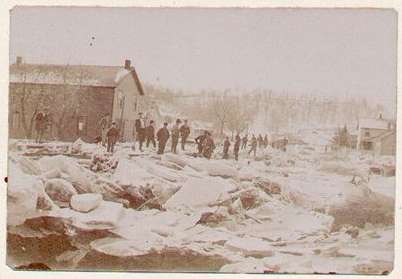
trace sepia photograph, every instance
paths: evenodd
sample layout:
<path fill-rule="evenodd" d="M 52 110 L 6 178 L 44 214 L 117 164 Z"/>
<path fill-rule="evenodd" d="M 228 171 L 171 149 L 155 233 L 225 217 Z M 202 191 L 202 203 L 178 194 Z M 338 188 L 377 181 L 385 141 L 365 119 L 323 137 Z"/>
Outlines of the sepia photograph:
<path fill-rule="evenodd" d="M 9 58 L 6 261 L 8 266 L 19 273 L 29 270 L 145 272 L 170 272 L 388 275 L 394 268 L 396 165 L 398 12 L 387 8 L 259 8 L 14 6 L 10 11 Z"/>

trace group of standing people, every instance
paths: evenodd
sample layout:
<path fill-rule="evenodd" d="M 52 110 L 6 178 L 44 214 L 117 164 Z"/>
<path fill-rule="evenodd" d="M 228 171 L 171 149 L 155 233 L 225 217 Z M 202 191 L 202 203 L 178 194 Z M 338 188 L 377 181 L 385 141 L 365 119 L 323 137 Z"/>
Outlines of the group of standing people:
<path fill-rule="evenodd" d="M 156 140 L 158 143 L 158 154 L 164 154 L 167 142 L 171 138 L 171 153 L 177 153 L 177 146 L 181 138 L 181 149 L 185 151 L 186 142 L 190 134 L 190 128 L 186 119 L 182 125 L 182 120 L 178 119 L 169 131 L 167 122 L 165 122 L 161 128 L 156 132 L 155 124 L 154 120 L 150 120 L 147 124 L 141 111 L 135 121 L 135 144 L 138 143 L 138 148 L 142 153 L 144 144 L 147 148 L 151 145 L 156 149 Z M 102 141 L 103 145 L 107 145 L 107 152 L 113 152 L 114 146 L 119 136 L 119 132 L 114 121 L 110 128 L 106 128 L 107 118 L 102 118 L 100 123 L 101 127 Z"/>
<path fill-rule="evenodd" d="M 252 148 L 253 146 L 255 147 L 252 151 L 257 148 L 257 144 L 259 148 L 266 148 L 269 144 L 268 136 L 266 134 L 263 138 L 261 134 L 258 135 L 258 139 L 253 133 L 251 140 L 251 144 Z M 242 144 L 241 148 L 244 149 L 248 148 L 247 147 L 248 139 L 248 135 L 245 135 L 242 139 Z"/>
<path fill-rule="evenodd" d="M 181 137 L 181 147 L 184 152 L 186 143 L 186 142 L 190 133 L 190 128 L 188 125 L 188 121 L 184 119 L 184 123 L 179 119 L 177 119 L 170 132 L 166 121 L 161 128 L 155 133 L 155 122 L 152 120 L 150 120 L 147 126 L 142 113 L 139 113 L 139 117 L 135 121 L 135 126 L 136 140 L 139 144 L 139 150 L 143 152 L 143 145 L 145 141 L 147 149 L 151 143 L 155 149 L 156 147 L 156 141 L 158 141 L 158 154 L 163 154 L 165 150 L 168 141 L 171 136 L 171 152 L 177 153 L 177 146 Z"/>
<path fill-rule="evenodd" d="M 268 137 L 269 136 L 265 135 L 264 139 L 261 134 L 258 137 L 258 138 L 253 134 L 250 141 L 250 149 L 248 152 L 249 156 L 252 152 L 254 154 L 254 158 L 256 156 L 257 148 L 257 147 L 262 148 L 266 148 L 268 145 L 269 144 Z M 249 141 L 247 133 L 243 138 L 240 139 L 240 137 L 238 134 L 239 140 L 240 142 L 241 140 L 241 149 L 245 149 L 247 148 L 247 144 Z"/>
<path fill-rule="evenodd" d="M 156 142 L 158 142 L 157 154 L 164 154 L 169 138 L 171 141 L 171 153 L 177 154 L 177 147 L 181 141 L 181 151 L 185 151 L 187 141 L 191 132 L 188 120 L 177 119 L 169 130 L 169 124 L 165 121 L 162 127 L 156 131 L 155 122 L 151 119 L 147 125 L 142 113 L 139 113 L 139 117 L 135 121 L 135 142 L 138 142 L 139 150 L 143 151 L 144 142 L 147 148 L 151 145 L 156 149 Z M 246 150 L 248 154 L 256 156 L 257 148 L 263 149 L 268 147 L 269 144 L 268 135 L 262 136 L 261 134 L 257 137 L 253 134 L 250 141 L 247 134 L 241 137 L 238 133 L 234 139 L 233 148 L 234 159 L 237 161 L 241 150 Z M 197 147 L 196 155 L 204 157 L 210 160 L 216 147 L 212 134 L 208 131 L 204 131 L 204 133 L 194 139 Z M 106 130 L 102 124 L 102 142 L 107 143 L 107 152 L 113 152 L 114 146 L 118 138 L 119 132 L 114 121 L 111 127 Z M 232 143 L 228 137 L 225 137 L 223 144 L 223 159 L 228 159 L 230 147 Z M 247 150 L 248 145 L 251 149 Z M 287 138 L 286 143 L 287 146 Z"/>
<path fill-rule="evenodd" d="M 259 134 L 258 138 L 253 134 L 250 141 L 250 151 L 249 149 L 248 153 L 250 156 L 252 152 L 255 158 L 257 152 L 257 148 L 267 148 L 269 144 L 268 137 L 266 134 L 264 138 L 260 135 Z M 247 143 L 249 142 L 248 135 L 245 135 L 242 139 L 239 134 L 235 136 L 233 151 L 236 162 L 238 159 L 239 153 L 241 149 L 243 149 L 241 150 L 247 149 Z M 229 157 L 229 149 L 231 145 L 231 143 L 229 139 L 229 137 L 226 137 L 223 144 L 223 159 L 228 159 Z"/>
<path fill-rule="evenodd" d="M 147 123 L 141 111 L 135 121 L 135 144 L 138 143 L 139 149 L 142 153 L 144 144 L 147 148 L 151 145 L 156 149 L 158 143 L 157 154 L 164 154 L 167 142 L 171 138 L 171 152 L 176 154 L 179 143 L 181 141 L 181 150 L 185 151 L 186 146 L 191 130 L 187 120 L 176 119 L 170 130 L 166 121 L 161 128 L 156 131 L 155 123 L 152 119 Z M 246 150 L 249 155 L 253 154 L 255 158 L 257 152 L 257 148 L 263 149 L 268 147 L 269 143 L 267 134 L 263 137 L 261 134 L 257 137 L 253 134 L 250 141 L 247 134 L 241 137 L 238 133 L 234 139 L 233 148 L 234 160 L 238 160 L 240 150 Z M 109 127 L 110 119 L 109 114 L 105 114 L 98 123 L 101 131 L 99 138 L 98 136 L 95 142 L 100 142 L 107 148 L 107 152 L 113 152 L 116 144 L 119 138 L 119 129 L 114 121 Z M 197 147 L 196 155 L 210 159 L 216 147 L 212 134 L 208 131 L 204 131 L 204 133 L 194 139 Z M 50 124 L 48 109 L 46 109 L 37 113 L 35 119 L 36 142 L 40 143 L 46 130 Z M 225 137 L 223 144 L 223 159 L 229 159 L 229 150 L 232 143 L 228 137 Z M 287 139 L 285 138 L 281 144 L 281 148 L 286 152 Z M 250 146 L 249 150 L 246 149 Z"/>
<path fill-rule="evenodd" d="M 253 154 L 256 158 L 257 148 L 261 149 L 265 149 L 270 145 L 274 148 L 278 148 L 286 152 L 287 146 L 289 142 L 287 136 L 282 139 L 274 141 L 270 143 L 266 134 L 263 138 L 261 134 L 257 137 L 253 134 L 250 141 L 250 148 L 247 152 L 248 135 L 245 135 L 242 139 L 239 134 L 236 135 L 233 150 L 234 155 L 236 162 L 238 159 L 239 153 L 241 149 L 246 151 L 249 155 Z M 229 137 L 226 137 L 223 144 L 223 159 L 227 159 L 229 156 L 229 148 L 231 144 Z"/>
<path fill-rule="evenodd" d="M 166 144 L 171 136 L 171 152 L 177 154 L 177 148 L 180 138 L 181 140 L 181 147 L 182 151 L 185 151 L 185 147 L 187 142 L 187 140 L 190 134 L 190 128 L 187 120 L 184 120 L 184 124 L 180 119 L 177 119 L 170 132 L 169 131 L 167 122 L 165 122 L 161 128 L 157 132 L 156 136 L 158 143 L 158 149 L 157 154 L 163 154 L 165 150 Z"/>

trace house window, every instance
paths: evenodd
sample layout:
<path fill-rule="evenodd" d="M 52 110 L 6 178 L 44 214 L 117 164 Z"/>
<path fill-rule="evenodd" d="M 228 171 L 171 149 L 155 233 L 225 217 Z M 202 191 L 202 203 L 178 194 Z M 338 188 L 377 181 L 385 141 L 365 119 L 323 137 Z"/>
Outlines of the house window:
<path fill-rule="evenodd" d="M 122 109 L 124 107 L 125 97 L 122 91 L 119 90 L 117 96 L 119 108 Z"/>
<path fill-rule="evenodd" d="M 80 116 L 78 117 L 77 126 L 77 132 L 78 136 L 83 136 L 87 135 L 87 116 Z"/>
<path fill-rule="evenodd" d="M 370 136 L 370 132 L 368 131 L 365 132 L 365 137 L 369 137 Z"/>

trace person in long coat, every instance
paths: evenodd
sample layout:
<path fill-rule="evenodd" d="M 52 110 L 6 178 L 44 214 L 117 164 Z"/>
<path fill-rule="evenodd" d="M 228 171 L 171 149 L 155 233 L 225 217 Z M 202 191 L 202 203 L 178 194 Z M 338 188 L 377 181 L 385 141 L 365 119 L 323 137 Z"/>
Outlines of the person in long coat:
<path fill-rule="evenodd" d="M 215 145 L 211 135 L 210 133 L 207 133 L 205 140 L 203 142 L 203 146 L 202 150 L 203 152 L 203 156 L 208 159 L 210 159 L 212 156 L 213 150 L 215 149 Z"/>
<path fill-rule="evenodd" d="M 287 137 L 284 137 L 283 141 L 283 145 L 282 149 L 285 153 L 287 150 L 287 148 L 289 141 Z"/>
<path fill-rule="evenodd" d="M 269 144 L 268 137 L 269 136 L 265 135 L 264 140 L 264 148 L 267 148 Z"/>
<path fill-rule="evenodd" d="M 258 148 L 261 148 L 259 149 L 263 148 L 264 142 L 263 138 L 261 134 L 259 134 L 258 139 Z"/>
<path fill-rule="evenodd" d="M 99 121 L 98 123 L 101 133 L 100 133 L 102 145 L 105 146 L 107 145 L 107 137 L 106 135 L 109 129 L 109 115 L 107 114 L 105 114 Z"/>
<path fill-rule="evenodd" d="M 236 135 L 234 147 L 233 151 L 234 149 L 235 160 L 238 161 L 238 157 L 241 143 L 241 139 L 240 135 Z"/>
<path fill-rule="evenodd" d="M 185 151 L 185 146 L 188 136 L 189 138 L 190 132 L 190 128 L 188 124 L 188 120 L 184 120 L 184 124 L 180 127 L 181 145 L 182 151 Z"/>
<path fill-rule="evenodd" d="M 141 112 L 138 114 L 139 116 L 135 121 L 136 140 L 139 142 L 139 150 L 143 152 L 142 147 L 145 140 L 145 121 Z"/>
<path fill-rule="evenodd" d="M 40 112 L 37 113 L 35 117 L 35 124 L 36 138 L 35 142 L 37 143 L 41 143 L 43 138 L 44 133 L 46 128 L 47 122 L 47 118 L 45 114 L 45 113 L 40 111 Z"/>
<path fill-rule="evenodd" d="M 228 159 L 229 157 L 229 153 L 228 155 L 230 145 L 231 145 L 229 138 L 230 137 L 226 137 L 223 144 L 223 159 Z"/>
<path fill-rule="evenodd" d="M 114 147 L 117 141 L 119 134 L 119 132 L 116 126 L 116 124 L 114 121 L 109 129 L 106 134 L 107 140 L 107 152 L 114 152 Z"/>
<path fill-rule="evenodd" d="M 196 141 L 198 151 L 198 155 L 201 155 L 203 152 L 203 143 L 207 136 L 208 132 L 206 131 L 205 130 L 204 134 L 201 135 L 195 138 L 195 143 Z"/>
<path fill-rule="evenodd" d="M 164 149 L 165 151 L 166 144 L 170 136 L 170 134 L 167 127 L 168 127 L 168 123 L 166 121 L 163 125 L 163 127 L 159 129 L 156 136 L 157 136 L 158 144 L 158 150 L 157 154 L 164 154 Z"/>
<path fill-rule="evenodd" d="M 156 147 L 155 136 L 155 131 L 154 122 L 152 119 L 149 124 L 146 128 L 145 130 L 146 136 L 146 147 L 148 148 L 150 143 L 152 143 L 154 148 Z"/>
<path fill-rule="evenodd" d="M 248 151 L 249 155 L 253 152 L 254 153 L 254 157 L 256 156 L 257 146 L 257 137 L 256 139 L 255 135 L 253 135 L 251 141 L 251 148 L 249 152 Z"/>
<path fill-rule="evenodd" d="M 244 149 L 248 148 L 247 147 L 248 137 L 249 136 L 245 135 L 242 140 L 242 144 L 241 148 Z"/>
<path fill-rule="evenodd" d="M 181 122 L 181 120 L 179 119 L 177 119 L 175 124 L 172 128 L 171 132 L 172 138 L 171 152 L 176 154 L 177 152 L 177 147 L 179 140 L 180 134 L 180 130 L 179 126 Z"/>

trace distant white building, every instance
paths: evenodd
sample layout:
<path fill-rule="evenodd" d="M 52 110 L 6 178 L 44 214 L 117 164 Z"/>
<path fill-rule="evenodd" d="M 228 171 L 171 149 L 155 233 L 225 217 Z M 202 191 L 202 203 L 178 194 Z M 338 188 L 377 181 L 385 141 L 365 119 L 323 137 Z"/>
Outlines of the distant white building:
<path fill-rule="evenodd" d="M 378 155 L 395 155 L 396 151 L 396 124 L 394 120 L 384 119 L 380 113 L 378 118 L 374 119 L 370 118 L 359 119 L 359 126 L 358 131 L 357 148 L 360 150 L 369 150 L 373 151 Z"/>

